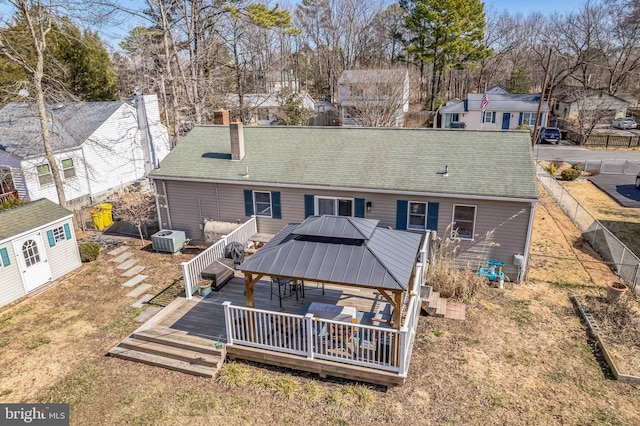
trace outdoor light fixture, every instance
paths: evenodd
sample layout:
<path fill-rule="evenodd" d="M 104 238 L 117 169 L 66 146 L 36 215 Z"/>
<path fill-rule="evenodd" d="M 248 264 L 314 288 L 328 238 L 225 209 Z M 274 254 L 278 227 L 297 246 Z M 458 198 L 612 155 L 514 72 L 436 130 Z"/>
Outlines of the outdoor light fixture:
<path fill-rule="evenodd" d="M 371 212 L 372 204 L 373 203 L 369 201 L 367 202 L 366 203 L 366 210 L 367 212 Z"/>

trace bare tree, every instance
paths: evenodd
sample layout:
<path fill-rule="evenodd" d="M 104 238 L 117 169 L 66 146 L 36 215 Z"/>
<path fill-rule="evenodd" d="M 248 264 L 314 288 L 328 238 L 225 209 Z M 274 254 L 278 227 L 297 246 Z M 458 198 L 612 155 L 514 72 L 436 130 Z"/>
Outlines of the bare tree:
<path fill-rule="evenodd" d="M 615 109 L 611 96 L 604 96 L 600 93 L 596 91 L 588 89 L 580 89 L 573 92 L 572 95 L 577 105 L 577 113 L 570 119 L 576 127 L 578 133 L 583 137 L 583 141 L 587 140 L 595 128 L 599 124 L 609 123 L 613 119 L 615 114 Z"/>
<path fill-rule="evenodd" d="M 156 219 L 155 198 L 157 195 L 151 192 L 142 192 L 132 187 L 126 189 L 116 197 L 113 203 L 113 213 L 124 221 L 133 224 L 138 230 L 142 245 L 144 245 L 144 237 L 142 231 L 142 227 L 146 224 L 152 223 Z"/>

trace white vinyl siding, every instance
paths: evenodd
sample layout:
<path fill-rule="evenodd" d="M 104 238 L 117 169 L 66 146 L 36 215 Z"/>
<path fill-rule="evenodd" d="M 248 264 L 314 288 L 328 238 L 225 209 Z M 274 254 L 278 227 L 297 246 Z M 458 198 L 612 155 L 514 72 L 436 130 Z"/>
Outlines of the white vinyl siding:
<path fill-rule="evenodd" d="M 75 235 L 73 225 L 69 219 L 55 224 L 49 227 L 43 229 L 41 233 L 43 237 L 44 248 L 53 280 L 59 278 L 81 266 L 81 260 L 79 255 L 78 246 L 75 240 Z M 51 230 L 56 236 L 56 229 L 62 230 L 62 240 L 56 242 L 55 246 L 50 247 L 47 236 L 47 231 Z M 65 222 L 68 226 L 72 237 L 67 241 L 64 231 L 64 226 Z"/>
<path fill-rule="evenodd" d="M 26 294 L 20 273 L 20 271 L 11 242 L 7 240 L 7 242 L 0 244 L 0 249 L 6 249 L 10 264 L 0 268 L 0 306 L 13 302 Z"/>

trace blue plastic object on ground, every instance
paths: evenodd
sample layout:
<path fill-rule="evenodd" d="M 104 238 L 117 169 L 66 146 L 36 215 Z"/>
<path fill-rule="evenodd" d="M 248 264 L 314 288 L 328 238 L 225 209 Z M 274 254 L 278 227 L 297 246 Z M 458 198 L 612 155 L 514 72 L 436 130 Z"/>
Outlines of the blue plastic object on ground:
<path fill-rule="evenodd" d="M 479 268 L 478 275 L 483 276 L 491 281 L 497 281 L 504 280 L 504 274 L 502 271 L 502 267 L 504 266 L 504 262 L 495 261 L 491 260 L 487 260 L 486 263 L 489 266 Z"/>

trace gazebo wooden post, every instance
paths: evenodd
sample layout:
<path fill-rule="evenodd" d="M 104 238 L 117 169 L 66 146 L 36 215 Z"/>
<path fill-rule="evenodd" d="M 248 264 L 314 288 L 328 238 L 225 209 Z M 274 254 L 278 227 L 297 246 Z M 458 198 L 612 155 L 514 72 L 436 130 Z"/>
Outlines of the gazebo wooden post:
<path fill-rule="evenodd" d="M 393 319 L 393 325 L 396 330 L 400 330 L 401 326 L 402 314 L 403 292 L 395 292 L 395 305 Z M 400 366 L 400 357 L 402 352 L 400 347 L 401 339 L 401 334 L 396 332 L 394 340 L 394 349 L 395 355 L 393 358 L 393 366 Z"/>
<path fill-rule="evenodd" d="M 255 307 L 255 301 L 254 290 L 255 284 L 264 276 L 259 274 L 254 277 L 251 273 L 246 273 L 245 278 L 245 291 L 246 307 L 253 308 Z M 255 313 L 254 311 L 248 311 L 247 320 L 247 332 L 249 340 L 255 342 L 257 339 L 257 335 Z"/>

